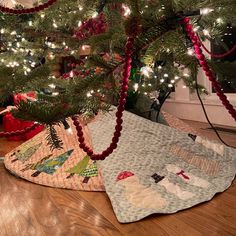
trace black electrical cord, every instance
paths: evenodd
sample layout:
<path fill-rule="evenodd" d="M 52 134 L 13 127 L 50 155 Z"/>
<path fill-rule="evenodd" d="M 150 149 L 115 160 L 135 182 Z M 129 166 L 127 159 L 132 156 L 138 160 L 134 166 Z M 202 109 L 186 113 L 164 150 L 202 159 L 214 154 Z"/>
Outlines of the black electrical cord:
<path fill-rule="evenodd" d="M 158 109 L 156 117 L 156 122 L 160 121 L 159 120 L 159 116 L 161 111 L 161 109 L 165 102 L 167 98 L 168 98 L 172 91 L 170 90 L 167 94 L 162 102 L 163 103 L 160 103 L 159 109 Z"/>
<path fill-rule="evenodd" d="M 199 92 L 199 86 L 197 80 L 197 78 L 195 78 L 195 82 L 197 95 L 200 102 L 205 116 L 209 124 L 214 131 L 221 142 L 228 147 L 236 149 L 236 147 L 230 145 L 225 142 L 221 137 L 219 133 L 212 123 L 211 122 L 209 118 L 204 105 Z"/>

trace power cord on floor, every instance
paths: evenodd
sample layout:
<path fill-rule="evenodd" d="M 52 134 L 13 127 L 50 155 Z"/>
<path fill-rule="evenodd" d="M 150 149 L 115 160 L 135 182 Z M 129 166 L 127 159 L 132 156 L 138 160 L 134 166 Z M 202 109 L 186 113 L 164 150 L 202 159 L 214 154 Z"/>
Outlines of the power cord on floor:
<path fill-rule="evenodd" d="M 195 78 L 195 82 L 197 95 L 200 102 L 205 116 L 207 120 L 207 121 L 216 134 L 220 141 L 225 145 L 231 148 L 232 148 L 236 149 L 236 147 L 230 145 L 225 142 L 221 137 L 219 133 L 212 123 L 211 122 L 209 118 L 204 105 L 199 92 L 199 86 L 197 80 L 197 78 Z"/>

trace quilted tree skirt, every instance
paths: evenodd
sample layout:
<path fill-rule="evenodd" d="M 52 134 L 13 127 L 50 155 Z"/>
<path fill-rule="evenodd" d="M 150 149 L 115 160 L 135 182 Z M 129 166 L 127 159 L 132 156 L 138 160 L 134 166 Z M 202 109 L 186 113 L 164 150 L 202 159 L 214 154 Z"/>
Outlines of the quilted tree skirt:
<path fill-rule="evenodd" d="M 212 143 L 199 137 L 182 132 L 173 128 L 155 123 L 127 112 L 124 112 L 124 121 L 123 134 L 120 140 L 119 147 L 106 160 L 99 163 L 103 176 L 104 183 L 106 191 L 111 201 L 115 213 L 119 222 L 126 223 L 136 221 L 154 213 L 173 213 L 193 206 L 202 202 L 209 201 L 217 192 L 222 192 L 230 186 L 235 176 L 236 170 L 236 150 L 224 146 L 219 144 Z M 89 124 L 89 128 L 93 142 L 94 149 L 98 152 L 106 148 L 110 142 L 115 124 L 114 112 L 110 115 L 108 114 L 101 117 L 93 123 Z"/>
<path fill-rule="evenodd" d="M 69 123 L 73 133 L 66 132 L 64 128 L 57 126 L 56 129 L 58 134 L 63 142 L 63 149 L 55 150 L 50 150 L 50 146 L 47 145 L 46 134 L 47 131 L 43 131 L 30 140 L 26 142 L 5 156 L 4 161 L 5 166 L 9 171 L 17 176 L 38 184 L 54 187 L 78 190 L 95 191 L 104 191 L 104 187 L 100 172 L 97 167 L 97 163 L 90 160 L 88 156 L 80 149 L 77 139 L 76 130 L 71 120 Z M 87 128 L 86 126 L 84 130 L 86 142 L 91 145 L 90 139 Z"/>
<path fill-rule="evenodd" d="M 110 199 L 115 213 L 119 222 L 124 223 L 134 222 L 154 213 L 173 213 L 209 200 L 217 193 L 222 192 L 230 186 L 235 176 L 236 170 L 236 150 L 224 146 L 218 143 L 214 143 L 198 136 L 197 132 L 178 119 L 166 113 L 162 114 L 166 122 L 169 126 L 158 124 L 137 116 L 128 112 L 124 112 L 124 121 L 122 135 L 117 149 L 105 161 L 93 162 L 79 149 L 75 130 L 70 121 L 73 134 L 66 133 L 64 128 L 57 127 L 58 132 L 64 144 L 63 149 L 51 151 L 45 140 L 46 135 L 44 131 L 6 155 L 4 162 L 7 169 L 16 175 L 33 182 L 44 185 L 55 187 L 92 191 L 106 191 Z M 84 128 L 86 142 L 92 145 L 96 152 L 102 152 L 110 143 L 115 125 L 115 110 L 107 114 L 99 116 Z"/>

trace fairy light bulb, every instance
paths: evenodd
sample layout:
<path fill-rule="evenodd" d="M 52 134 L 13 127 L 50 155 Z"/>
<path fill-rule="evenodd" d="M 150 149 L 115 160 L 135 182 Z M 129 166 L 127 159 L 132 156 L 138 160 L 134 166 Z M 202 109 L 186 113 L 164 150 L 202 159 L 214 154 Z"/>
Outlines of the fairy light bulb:
<path fill-rule="evenodd" d="M 72 79 L 74 76 L 74 74 L 73 69 L 69 74 L 69 75 Z"/>
<path fill-rule="evenodd" d="M 1 34 L 4 34 L 5 30 L 5 29 L 2 28 L 0 31 Z"/>
<path fill-rule="evenodd" d="M 86 95 L 88 98 L 92 96 L 92 95 L 89 91 Z"/>
<path fill-rule="evenodd" d="M 194 54 L 194 50 L 191 48 L 189 48 L 187 52 L 188 55 L 192 56 Z"/>
<path fill-rule="evenodd" d="M 168 87 L 171 88 L 174 86 L 172 84 L 168 84 Z"/>
<path fill-rule="evenodd" d="M 56 85 L 54 84 L 50 84 L 47 86 L 53 89 L 57 88 L 56 87 Z"/>
<path fill-rule="evenodd" d="M 130 9 L 127 5 L 123 4 L 122 3 L 122 7 L 124 11 L 124 16 L 127 17 L 131 14 L 131 10 Z"/>
<path fill-rule="evenodd" d="M 74 134 L 73 133 L 71 126 L 70 128 L 66 129 L 66 132 L 70 134 Z"/>
<path fill-rule="evenodd" d="M 79 11 L 82 11 L 83 9 L 83 7 L 81 6 L 79 6 Z"/>
<path fill-rule="evenodd" d="M 196 32 L 199 30 L 200 26 L 197 26 L 193 28 L 193 31 Z"/>
<path fill-rule="evenodd" d="M 96 18 L 98 16 L 98 12 L 94 12 L 92 16 L 92 18 Z"/>
<path fill-rule="evenodd" d="M 206 15 L 215 10 L 211 9 L 212 8 L 202 8 L 204 9 L 200 9 L 200 14 L 202 15 Z"/>
<path fill-rule="evenodd" d="M 216 21 L 218 24 L 223 24 L 224 22 L 222 18 L 217 18 Z"/>
<path fill-rule="evenodd" d="M 205 36 L 209 36 L 209 31 L 205 29 L 204 28 L 203 33 Z"/>
<path fill-rule="evenodd" d="M 79 21 L 78 23 L 78 27 L 80 27 L 82 25 L 82 21 Z"/>
<path fill-rule="evenodd" d="M 146 76 L 147 77 L 151 76 L 150 75 L 150 73 L 154 72 L 153 71 L 151 67 L 145 66 L 146 67 L 142 67 L 140 70 L 142 75 Z"/>
<path fill-rule="evenodd" d="M 160 81 L 162 84 L 165 80 L 164 79 L 160 79 Z"/>
<path fill-rule="evenodd" d="M 164 77 L 168 78 L 166 77 L 170 76 L 166 73 L 164 75 Z"/>
<path fill-rule="evenodd" d="M 53 91 L 52 96 L 58 96 L 59 94 L 59 92 L 54 92 Z"/>
<path fill-rule="evenodd" d="M 171 80 L 172 85 L 174 82 L 175 84 L 175 80 Z"/>
<path fill-rule="evenodd" d="M 32 21 L 29 21 L 28 24 L 30 26 L 34 25 L 33 24 Z"/>
<path fill-rule="evenodd" d="M 138 90 L 139 86 L 138 82 L 137 84 L 136 82 L 133 87 L 135 92 Z"/>
<path fill-rule="evenodd" d="M 42 19 L 45 18 L 45 14 L 43 13 L 41 14 L 40 15 L 40 16 Z"/>
<path fill-rule="evenodd" d="M 58 25 L 54 22 L 53 21 L 53 26 L 54 28 L 58 28 Z"/>

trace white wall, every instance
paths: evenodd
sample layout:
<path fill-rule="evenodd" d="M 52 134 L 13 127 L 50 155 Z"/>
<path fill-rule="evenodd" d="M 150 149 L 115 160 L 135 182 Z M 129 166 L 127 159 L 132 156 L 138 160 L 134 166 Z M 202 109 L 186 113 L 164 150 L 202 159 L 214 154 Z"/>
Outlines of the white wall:
<path fill-rule="evenodd" d="M 203 122 L 207 122 L 205 117 L 200 103 L 196 93 L 191 94 L 188 88 L 184 85 L 183 81 L 180 81 L 176 84 L 175 93 L 171 95 L 172 98 L 167 100 L 164 105 L 163 109 L 179 118 Z M 210 95 L 201 95 L 204 105 L 210 120 L 214 124 L 219 125 L 223 125 L 227 126 L 236 127 L 236 123 L 235 121 L 225 108 L 216 94 L 212 93 L 212 88 L 211 83 L 205 75 L 204 71 L 200 67 L 198 74 L 198 83 L 204 86 Z M 236 108 L 236 94 L 226 94 L 226 95 L 233 106 Z M 210 41 L 203 42 L 210 51 Z M 205 53 L 206 58 L 210 56 Z"/>
<path fill-rule="evenodd" d="M 190 120 L 203 122 L 207 122 L 196 94 L 191 94 L 188 88 L 184 88 L 184 83 L 181 81 L 179 81 L 176 86 L 176 91 L 171 97 L 171 98 L 166 101 L 162 109 L 180 118 Z M 222 125 L 236 127 L 236 123 L 235 121 L 228 112 L 219 99 L 216 94 L 212 94 L 211 88 L 211 84 L 205 76 L 202 70 L 199 70 L 198 80 L 200 84 L 204 85 L 210 94 L 201 96 L 203 100 L 206 109 L 209 117 L 212 123 Z M 232 105 L 236 108 L 236 94 L 226 94 L 230 101 Z"/>

